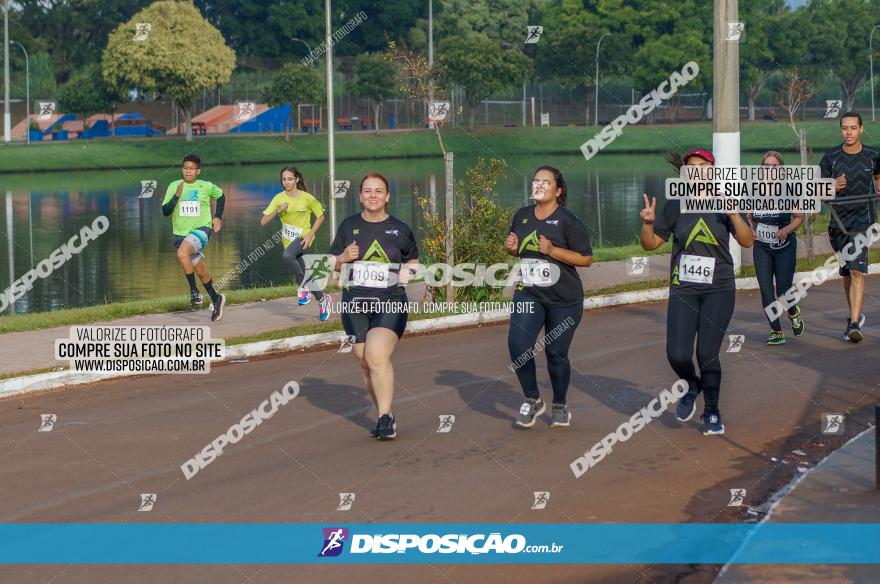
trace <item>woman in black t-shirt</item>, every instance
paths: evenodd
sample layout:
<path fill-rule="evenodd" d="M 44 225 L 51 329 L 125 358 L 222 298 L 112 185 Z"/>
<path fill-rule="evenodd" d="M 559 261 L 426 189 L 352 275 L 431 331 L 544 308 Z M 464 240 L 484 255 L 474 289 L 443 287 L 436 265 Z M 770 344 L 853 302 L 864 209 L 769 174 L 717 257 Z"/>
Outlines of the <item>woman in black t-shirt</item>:
<path fill-rule="evenodd" d="M 753 260 L 765 314 L 769 307 L 788 290 L 792 287 L 797 261 L 797 237 L 794 233 L 804 220 L 804 213 L 781 213 L 777 212 L 761 213 L 749 213 L 750 224 L 755 234 L 756 241 L 753 250 Z M 772 318 L 766 315 L 772 329 L 766 345 L 780 345 L 786 342 L 779 318 L 781 311 Z M 791 321 L 794 336 L 800 336 L 806 328 L 798 304 L 788 309 L 788 316 Z M 784 163 L 781 153 L 770 151 L 764 155 L 761 164 L 765 166 L 780 166 Z"/>
<path fill-rule="evenodd" d="M 583 223 L 564 206 L 567 194 L 564 178 L 559 170 L 549 166 L 541 166 L 535 173 L 532 185 L 532 194 L 535 204 L 524 207 L 516 212 L 504 246 L 509 254 L 520 258 L 519 267 L 521 280 L 514 294 L 508 339 L 508 345 L 512 364 L 526 397 L 516 422 L 519 427 L 530 428 L 546 408 L 538 390 L 534 358 L 536 340 L 543 327 L 545 335 L 538 347 L 545 351 L 553 392 L 551 427 L 569 426 L 571 417 L 566 400 L 571 370 L 568 353 L 575 331 L 582 317 L 584 297 L 583 286 L 576 268 L 589 266 L 593 260 L 589 236 Z"/>
<path fill-rule="evenodd" d="M 670 286 L 667 320 L 667 357 L 676 375 L 688 382 L 689 390 L 677 405 L 676 418 L 684 423 L 692 417 L 696 408 L 695 401 L 700 392 L 704 392 L 703 435 L 724 434 L 724 427 L 719 408 L 720 383 L 721 379 L 720 350 L 735 305 L 735 281 L 733 261 L 728 247 L 731 234 L 742 247 L 751 247 L 754 239 L 753 232 L 738 213 L 682 213 L 679 200 L 668 200 L 659 216 L 655 215 L 656 200 L 644 194 L 644 208 L 640 213 L 643 223 L 639 242 L 645 250 L 657 250 L 672 234 L 673 238 L 670 272 Z M 694 166 L 714 165 L 714 157 L 710 151 L 694 148 L 681 159 L 670 159 L 678 171 L 682 160 L 684 164 Z M 693 361 L 695 339 L 701 377 L 697 377 Z"/>
<path fill-rule="evenodd" d="M 377 439 L 393 439 L 396 435 L 396 419 L 391 410 L 394 391 L 394 373 L 391 363 L 391 357 L 398 340 L 404 333 L 407 321 L 407 298 L 404 287 L 413 273 L 410 267 L 418 264 L 418 250 L 412 230 L 403 222 L 389 215 L 386 210 L 390 195 L 387 178 L 378 173 L 369 173 L 360 183 L 360 198 L 364 211 L 342 220 L 329 252 L 335 256 L 335 269 L 342 272 L 341 282 L 343 286 L 341 318 L 346 334 L 353 338 L 353 351 L 361 364 L 366 388 L 379 414 L 376 428 L 370 434 Z"/>

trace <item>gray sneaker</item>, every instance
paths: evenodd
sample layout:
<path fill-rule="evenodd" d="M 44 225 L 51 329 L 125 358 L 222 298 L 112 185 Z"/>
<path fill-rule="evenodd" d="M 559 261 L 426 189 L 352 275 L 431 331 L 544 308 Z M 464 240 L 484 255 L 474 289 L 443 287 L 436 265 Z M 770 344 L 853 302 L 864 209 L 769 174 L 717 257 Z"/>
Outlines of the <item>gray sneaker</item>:
<path fill-rule="evenodd" d="M 571 415 L 567 405 L 552 403 L 552 416 L 550 424 L 550 427 L 567 427 L 570 425 Z"/>
<path fill-rule="evenodd" d="M 545 412 L 546 408 L 546 404 L 540 399 L 536 400 L 527 398 L 521 407 L 515 424 L 524 428 L 531 428 L 535 423 L 538 416 Z"/>

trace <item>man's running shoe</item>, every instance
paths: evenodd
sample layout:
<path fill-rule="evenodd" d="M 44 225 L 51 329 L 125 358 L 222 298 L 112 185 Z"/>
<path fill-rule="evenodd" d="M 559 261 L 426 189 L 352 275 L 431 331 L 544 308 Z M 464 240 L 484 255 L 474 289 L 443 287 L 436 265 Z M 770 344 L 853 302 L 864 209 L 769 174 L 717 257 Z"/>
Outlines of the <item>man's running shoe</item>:
<path fill-rule="evenodd" d="M 552 403 L 552 416 L 550 424 L 550 427 L 567 427 L 570 425 L 571 415 L 567 405 Z"/>
<path fill-rule="evenodd" d="M 696 406 L 695 402 L 698 394 L 689 392 L 680 399 L 676 409 L 676 419 L 681 422 L 686 422 L 691 419 L 695 412 Z"/>
<path fill-rule="evenodd" d="M 331 313 L 332 309 L 332 300 L 329 294 L 324 294 L 322 299 L 319 305 L 319 317 L 321 321 L 326 321 L 329 317 Z"/>
<path fill-rule="evenodd" d="M 309 293 L 307 289 L 299 289 L 297 296 L 297 301 L 299 306 L 307 305 L 310 301 L 310 297 Z"/>
<path fill-rule="evenodd" d="M 858 325 L 860 329 L 864 326 L 866 318 L 865 317 L 864 313 L 860 313 L 859 322 L 858 320 Z"/>
<path fill-rule="evenodd" d="M 214 322 L 218 321 L 222 318 L 223 314 L 223 308 L 226 302 L 226 298 L 224 294 L 220 294 L 218 302 L 214 303 L 211 316 L 211 321 Z"/>
<path fill-rule="evenodd" d="M 861 342 L 863 338 L 859 325 L 856 323 L 849 322 L 847 328 L 845 335 L 845 339 L 852 342 L 857 343 Z"/>
<path fill-rule="evenodd" d="M 201 305 L 203 301 L 203 297 L 201 293 L 197 291 L 191 293 L 190 303 L 192 309 L 198 309 Z"/>
<path fill-rule="evenodd" d="M 783 331 L 772 331 L 769 336 L 766 345 L 770 346 L 777 345 L 782 345 L 786 343 L 785 337 Z"/>
<path fill-rule="evenodd" d="M 376 438 L 380 440 L 387 439 L 394 439 L 396 436 L 396 422 L 393 413 L 380 416 L 377 423 L 376 431 Z"/>
<path fill-rule="evenodd" d="M 793 333 L 795 337 L 799 337 L 804 333 L 805 329 L 805 324 L 800 312 L 799 306 L 795 315 L 788 315 L 791 321 Z"/>
<path fill-rule="evenodd" d="M 725 433 L 725 429 L 720 414 L 703 414 L 702 418 L 704 423 L 703 435 L 720 435 Z"/>
<path fill-rule="evenodd" d="M 524 428 L 529 428 L 534 425 L 538 416 L 545 412 L 546 408 L 546 404 L 541 399 L 535 400 L 528 397 L 521 407 L 515 424 Z"/>

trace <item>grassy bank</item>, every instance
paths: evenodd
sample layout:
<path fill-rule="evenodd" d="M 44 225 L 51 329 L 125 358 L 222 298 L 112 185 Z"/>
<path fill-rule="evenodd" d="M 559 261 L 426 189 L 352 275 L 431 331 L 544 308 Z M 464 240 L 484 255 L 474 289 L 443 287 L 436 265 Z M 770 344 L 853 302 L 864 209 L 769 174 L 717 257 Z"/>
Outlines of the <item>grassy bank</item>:
<path fill-rule="evenodd" d="M 294 135 L 287 144 L 281 136 L 216 136 L 199 138 L 188 144 L 183 138 L 167 138 L 57 142 L 31 144 L 0 144 L 0 173 L 139 168 L 168 168 L 176 166 L 184 153 L 195 151 L 210 165 L 233 165 L 263 163 L 325 161 L 327 156 L 327 136 L 322 134 L 314 136 Z M 580 156 L 580 145 L 597 133 L 594 127 L 552 127 L 548 128 L 502 128 L 480 129 L 472 133 L 465 130 L 448 128 L 443 130 L 444 141 L 448 150 L 460 156 L 524 156 L 542 154 L 568 154 Z M 387 159 L 425 157 L 441 157 L 436 137 L 430 130 L 386 132 L 382 134 L 341 132 L 336 133 L 336 160 Z M 709 123 L 629 127 L 602 151 L 610 153 L 657 153 L 672 148 L 688 149 L 695 146 L 707 146 L 712 144 L 712 127 Z M 743 123 L 741 130 L 742 151 L 758 153 L 771 149 L 791 152 L 798 144 L 790 128 L 780 122 Z M 840 143 L 837 121 L 807 121 L 806 126 L 810 148 L 818 151 Z M 867 143 L 878 142 L 872 135 L 875 125 L 869 124 L 864 138 Z M 601 156 L 597 156 L 586 164 L 600 164 Z"/>

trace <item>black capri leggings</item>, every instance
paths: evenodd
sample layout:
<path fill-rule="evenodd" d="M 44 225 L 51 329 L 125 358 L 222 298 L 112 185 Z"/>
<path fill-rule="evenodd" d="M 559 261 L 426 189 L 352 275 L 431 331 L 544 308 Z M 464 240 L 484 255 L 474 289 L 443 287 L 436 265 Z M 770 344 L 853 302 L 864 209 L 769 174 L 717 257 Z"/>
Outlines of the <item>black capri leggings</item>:
<path fill-rule="evenodd" d="M 753 257 L 756 275 L 759 285 L 763 307 L 765 308 L 773 303 L 777 298 L 782 296 L 792 285 L 796 267 L 797 253 L 797 242 L 795 236 L 790 236 L 791 241 L 784 249 L 774 250 L 768 246 L 760 243 L 755 243 L 753 250 Z M 781 330 L 779 317 L 772 321 L 768 318 L 771 328 L 775 331 Z M 795 305 L 788 309 L 789 316 L 795 316 L 799 306 Z"/>
<path fill-rule="evenodd" d="M 540 395 L 537 383 L 534 355 L 542 350 L 546 353 L 547 365 L 553 391 L 553 403 L 565 405 L 571 370 L 568 354 L 576 329 L 583 315 L 583 306 L 582 302 L 566 306 L 556 307 L 546 306 L 528 292 L 518 291 L 513 295 L 513 312 L 511 316 L 508 338 L 508 344 L 511 361 L 511 368 L 515 371 L 526 397 L 532 399 L 539 399 Z M 543 327 L 545 334 L 537 348 L 534 346 Z"/>
<path fill-rule="evenodd" d="M 718 407 L 721 377 L 720 349 L 733 313 L 735 302 L 735 291 L 729 290 L 694 294 L 670 294 L 667 317 L 667 358 L 677 376 L 687 381 L 692 395 L 704 391 L 705 413 L 720 413 Z M 693 360 L 695 339 L 697 363 L 700 369 L 700 378 L 696 374 Z"/>

